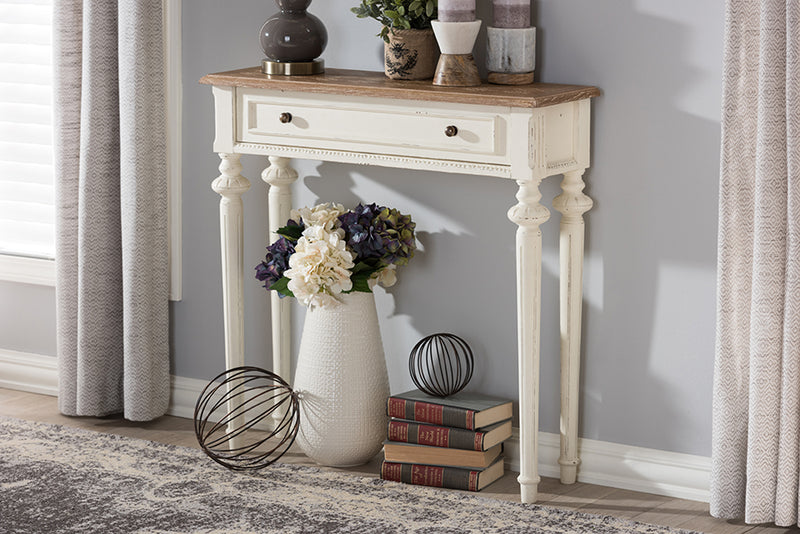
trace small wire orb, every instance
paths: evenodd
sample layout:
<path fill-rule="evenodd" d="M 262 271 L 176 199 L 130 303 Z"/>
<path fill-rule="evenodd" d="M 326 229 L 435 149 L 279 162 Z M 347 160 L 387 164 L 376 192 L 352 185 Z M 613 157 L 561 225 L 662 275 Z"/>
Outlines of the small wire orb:
<path fill-rule="evenodd" d="M 206 386 L 198 399 L 194 414 L 195 433 L 201 448 L 214 461 L 232 470 L 239 471 L 264 468 L 275 462 L 290 448 L 298 433 L 300 413 L 298 396 L 280 376 L 261 368 L 245 366 L 227 370 L 216 377 Z"/>
<path fill-rule="evenodd" d="M 412 380 L 418 389 L 432 396 L 445 397 L 456 394 L 464 388 L 472 378 L 474 363 L 472 350 L 464 340 L 456 335 L 445 333 L 439 333 L 427 336 L 418 342 L 411 351 L 409 359 L 409 369 Z"/>

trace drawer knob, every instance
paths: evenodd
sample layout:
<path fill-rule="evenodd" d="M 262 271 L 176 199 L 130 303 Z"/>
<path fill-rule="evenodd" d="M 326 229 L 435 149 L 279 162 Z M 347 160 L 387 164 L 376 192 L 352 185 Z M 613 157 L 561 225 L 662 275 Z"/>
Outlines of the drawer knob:
<path fill-rule="evenodd" d="M 453 137 L 457 135 L 458 133 L 458 129 L 455 125 L 450 125 L 445 128 L 445 135 L 448 137 Z"/>
<path fill-rule="evenodd" d="M 291 122 L 293 118 L 292 114 L 288 112 L 284 112 L 280 114 L 279 118 L 280 122 L 286 124 Z"/>

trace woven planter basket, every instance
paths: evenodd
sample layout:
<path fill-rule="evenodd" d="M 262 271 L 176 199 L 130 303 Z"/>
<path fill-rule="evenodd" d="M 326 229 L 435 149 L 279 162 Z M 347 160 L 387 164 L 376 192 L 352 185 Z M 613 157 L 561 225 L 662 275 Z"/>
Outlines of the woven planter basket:
<path fill-rule="evenodd" d="M 432 30 L 428 29 L 420 30 L 413 29 L 409 30 L 390 30 L 388 34 L 389 42 L 384 44 L 384 52 L 385 72 L 386 76 L 392 79 L 407 80 L 418 80 L 431 79 L 434 74 L 439 57 L 439 48 Z"/>

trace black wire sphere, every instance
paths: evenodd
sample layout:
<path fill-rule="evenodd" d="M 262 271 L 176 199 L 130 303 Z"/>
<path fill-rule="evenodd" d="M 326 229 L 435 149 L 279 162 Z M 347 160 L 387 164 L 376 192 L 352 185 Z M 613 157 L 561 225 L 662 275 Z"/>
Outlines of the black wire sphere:
<path fill-rule="evenodd" d="M 412 380 L 418 389 L 430 395 L 438 397 L 445 397 L 456 394 L 464 388 L 472 378 L 474 365 L 473 353 L 466 341 L 455 335 L 447 333 L 438 333 L 427 336 L 418 342 L 411 351 L 409 359 L 409 369 Z"/>
<path fill-rule="evenodd" d="M 220 374 L 206 386 L 197 401 L 194 416 L 195 434 L 202 449 L 212 460 L 232 470 L 238 471 L 262 469 L 273 463 L 290 448 L 298 433 L 300 413 L 298 396 L 281 376 L 260 368 L 247 366 L 231 369 Z"/>

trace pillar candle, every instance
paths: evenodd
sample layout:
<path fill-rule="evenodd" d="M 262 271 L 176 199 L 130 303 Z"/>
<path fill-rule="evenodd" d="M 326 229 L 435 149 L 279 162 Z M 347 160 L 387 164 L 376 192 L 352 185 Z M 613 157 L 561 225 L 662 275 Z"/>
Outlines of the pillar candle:
<path fill-rule="evenodd" d="M 499 28 L 525 28 L 530 27 L 530 22 L 531 0 L 493 0 L 493 26 Z"/>
<path fill-rule="evenodd" d="M 476 0 L 438 0 L 438 20 L 442 22 L 463 22 L 476 20 L 475 12 L 476 6 Z"/>

